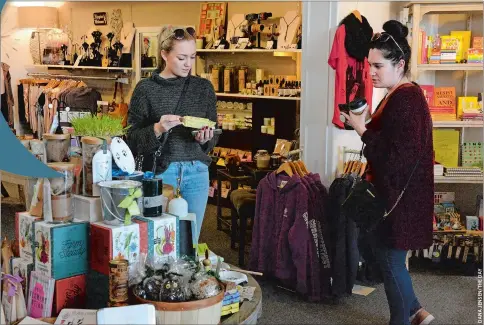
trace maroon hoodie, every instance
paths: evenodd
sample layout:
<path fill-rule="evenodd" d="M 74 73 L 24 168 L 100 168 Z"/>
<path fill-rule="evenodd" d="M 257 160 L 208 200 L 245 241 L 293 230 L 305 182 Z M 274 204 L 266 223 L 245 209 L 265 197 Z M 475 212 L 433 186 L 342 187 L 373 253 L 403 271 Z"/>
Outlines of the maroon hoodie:
<path fill-rule="evenodd" d="M 311 278 L 316 274 L 312 270 L 313 261 L 319 261 L 315 253 L 313 237 L 309 229 L 308 210 L 310 194 L 300 177 L 296 175 L 290 177 L 286 175 L 271 173 L 261 180 L 257 188 L 256 207 L 256 212 L 254 221 L 252 243 L 250 258 L 250 268 L 256 271 L 263 272 L 268 275 L 272 275 L 286 283 L 293 282 L 298 293 L 312 297 L 312 283 L 319 282 Z"/>

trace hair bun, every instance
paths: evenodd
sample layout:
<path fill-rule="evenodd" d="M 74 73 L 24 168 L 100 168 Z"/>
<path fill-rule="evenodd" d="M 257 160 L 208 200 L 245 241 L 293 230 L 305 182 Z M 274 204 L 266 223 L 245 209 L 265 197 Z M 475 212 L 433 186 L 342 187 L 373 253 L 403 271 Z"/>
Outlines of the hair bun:
<path fill-rule="evenodd" d="M 403 39 L 407 37 L 409 32 L 408 27 L 407 27 L 398 21 L 396 20 L 390 20 L 383 24 L 383 29 L 386 33 L 390 34 L 393 38 L 398 39 Z"/>

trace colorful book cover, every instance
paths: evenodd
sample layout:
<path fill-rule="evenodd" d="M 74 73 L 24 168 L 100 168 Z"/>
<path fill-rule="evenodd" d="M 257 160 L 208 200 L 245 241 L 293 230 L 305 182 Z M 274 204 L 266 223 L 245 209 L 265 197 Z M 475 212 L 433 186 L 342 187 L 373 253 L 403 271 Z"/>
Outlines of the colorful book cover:
<path fill-rule="evenodd" d="M 450 36 L 460 38 L 460 40 L 457 51 L 457 62 L 459 62 L 463 59 L 467 59 L 467 50 L 470 48 L 471 44 L 471 31 L 451 31 Z"/>
<path fill-rule="evenodd" d="M 483 59 L 484 57 L 483 53 L 483 49 L 471 48 L 469 48 L 467 52 L 467 55 L 468 63 L 481 63 L 484 61 Z"/>
<path fill-rule="evenodd" d="M 455 87 L 435 87 L 435 93 L 434 91 L 435 96 L 434 105 L 437 107 L 449 107 L 453 108 L 455 115 L 456 103 L 456 92 Z"/>
<path fill-rule="evenodd" d="M 479 49 L 483 49 L 483 37 L 473 37 L 472 40 L 472 48 Z"/>
<path fill-rule="evenodd" d="M 35 247 L 34 266 L 35 270 L 40 272 L 55 279 L 61 279 L 87 273 L 88 269 L 88 251 L 89 229 L 89 223 L 85 222 L 76 222 L 65 224 L 53 224 L 42 221 L 34 222 L 34 243 Z"/>
<path fill-rule="evenodd" d="M 420 85 L 420 86 L 424 93 L 424 95 L 429 106 L 434 106 L 434 102 L 435 102 L 434 98 L 434 94 L 435 88 L 433 85 Z"/>
<path fill-rule="evenodd" d="M 441 50 L 440 48 L 441 56 L 441 63 L 456 63 L 457 61 L 457 55 L 460 43 L 462 38 L 460 37 L 453 37 L 449 35 L 445 35 L 441 36 Z"/>
<path fill-rule="evenodd" d="M 459 158 L 460 136 L 460 132 L 456 130 L 442 129 L 433 129 L 433 141 L 435 156 L 435 161 L 441 164 L 445 167 L 458 167 Z"/>
<path fill-rule="evenodd" d="M 27 300 L 27 309 L 28 315 L 34 318 L 51 317 L 51 315 L 53 300 L 55 280 L 36 271 L 32 271 L 31 274 L 29 293 Z"/>
<path fill-rule="evenodd" d="M 30 274 L 33 270 L 34 266 L 32 262 L 30 262 L 26 261 L 19 257 L 16 257 L 11 259 L 11 274 L 20 276 L 22 278 L 22 282 L 21 282 L 24 294 L 24 298 L 28 296 L 28 290 L 30 278 Z"/>
<path fill-rule="evenodd" d="M 463 113 L 479 113 L 478 98 L 477 96 L 469 96 L 465 97 L 461 96 L 462 97 L 458 97 L 457 116 L 458 118 L 462 118 Z"/>

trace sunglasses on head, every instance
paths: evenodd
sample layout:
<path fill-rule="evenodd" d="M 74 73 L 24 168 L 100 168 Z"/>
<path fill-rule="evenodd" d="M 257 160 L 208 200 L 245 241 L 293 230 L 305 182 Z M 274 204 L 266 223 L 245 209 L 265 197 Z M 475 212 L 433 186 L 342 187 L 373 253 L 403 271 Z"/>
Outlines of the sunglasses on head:
<path fill-rule="evenodd" d="M 395 45 L 398 47 L 402 54 L 402 58 L 403 57 L 405 56 L 404 52 L 400 46 L 393 37 L 393 36 L 385 32 L 381 32 L 383 33 L 376 33 L 372 36 L 371 41 L 375 41 L 386 42 L 390 39 L 392 39 Z"/>
<path fill-rule="evenodd" d="M 185 37 L 185 33 L 187 33 L 191 36 L 194 37 L 196 36 L 196 32 L 194 28 L 192 27 L 188 27 L 186 28 L 178 28 L 173 30 L 172 32 L 163 42 L 172 37 L 177 40 L 183 40 Z"/>

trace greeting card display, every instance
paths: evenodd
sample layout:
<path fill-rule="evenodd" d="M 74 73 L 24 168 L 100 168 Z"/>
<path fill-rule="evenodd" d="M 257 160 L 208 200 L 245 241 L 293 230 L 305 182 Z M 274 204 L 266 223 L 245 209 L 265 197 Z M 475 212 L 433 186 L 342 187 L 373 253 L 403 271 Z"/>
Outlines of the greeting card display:
<path fill-rule="evenodd" d="M 34 318 L 50 317 L 51 315 L 53 299 L 55 280 L 36 271 L 33 271 L 31 274 L 29 292 L 27 300 L 27 307 L 28 315 Z"/>
<path fill-rule="evenodd" d="M 86 275 L 80 275 L 78 276 L 57 280 L 55 284 L 54 301 L 53 309 L 52 311 L 53 315 L 58 315 L 63 309 L 68 308 L 84 308 L 86 304 Z"/>
<path fill-rule="evenodd" d="M 33 262 L 33 223 L 41 219 L 31 215 L 27 212 L 20 212 L 16 214 L 15 218 L 16 230 L 16 237 L 19 241 L 20 253 L 20 257 L 26 261 Z"/>

